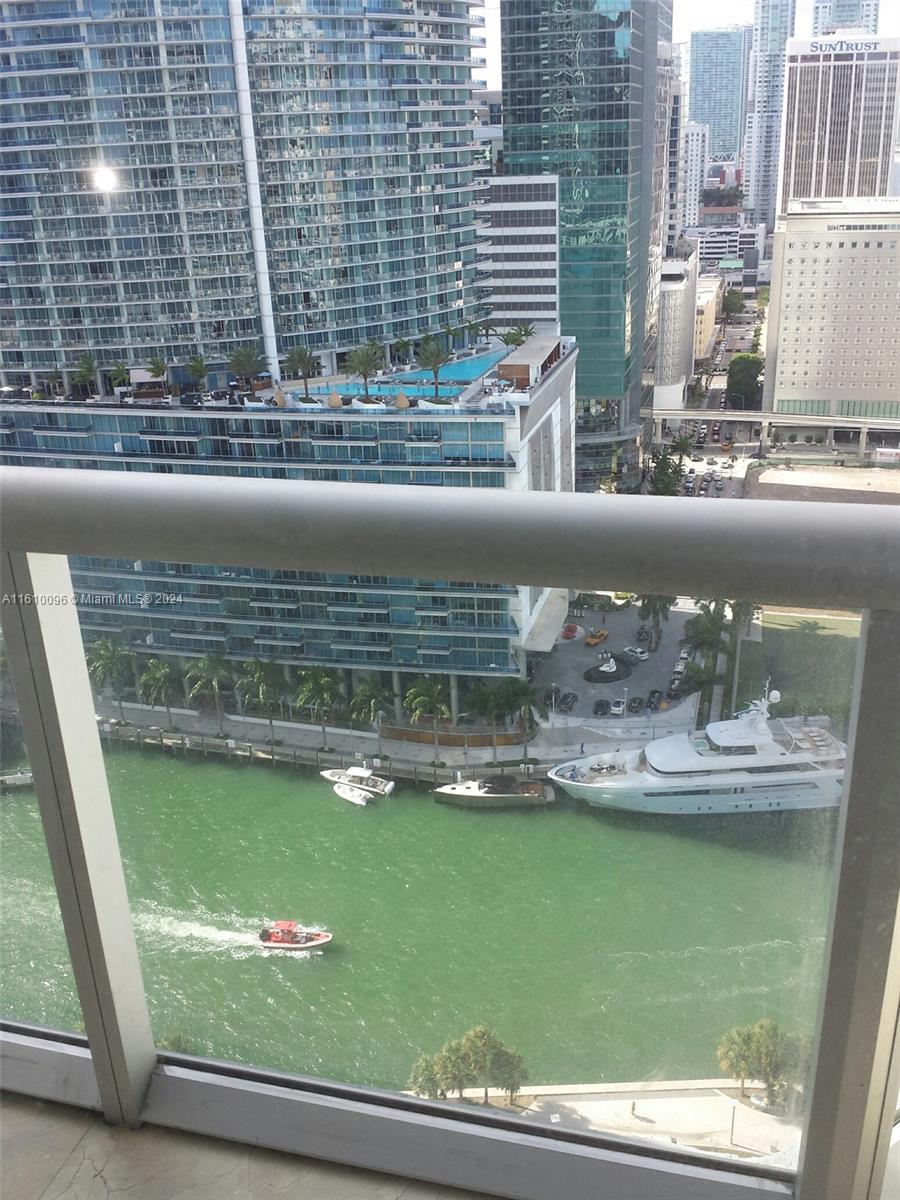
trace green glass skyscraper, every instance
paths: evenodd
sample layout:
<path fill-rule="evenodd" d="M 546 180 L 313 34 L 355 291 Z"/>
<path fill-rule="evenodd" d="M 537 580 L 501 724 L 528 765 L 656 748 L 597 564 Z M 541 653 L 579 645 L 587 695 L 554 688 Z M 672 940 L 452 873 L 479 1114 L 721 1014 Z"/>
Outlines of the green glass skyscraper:
<path fill-rule="evenodd" d="M 666 103 L 658 82 L 658 44 L 671 41 L 671 0 L 507 0 L 501 5 L 505 171 L 522 174 L 554 173 L 560 177 L 560 302 L 562 331 L 577 337 L 580 349 L 578 376 L 579 415 L 576 487 L 586 492 L 611 484 L 625 488 L 639 480 L 642 384 L 647 383 L 645 341 L 652 334 L 660 252 Z"/>

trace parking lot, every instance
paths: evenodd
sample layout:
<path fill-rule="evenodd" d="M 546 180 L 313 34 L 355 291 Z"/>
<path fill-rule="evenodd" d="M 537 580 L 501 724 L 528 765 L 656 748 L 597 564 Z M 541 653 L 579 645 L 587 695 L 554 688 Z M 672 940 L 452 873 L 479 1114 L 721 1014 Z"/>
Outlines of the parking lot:
<path fill-rule="evenodd" d="M 648 643 L 636 641 L 636 632 L 640 623 L 636 604 L 623 611 L 603 614 L 600 610 L 587 608 L 583 616 L 570 613 L 569 621 L 578 626 L 579 633 L 571 640 L 559 639 L 550 654 L 538 663 L 532 682 L 537 691 L 549 691 L 555 684 L 561 696 L 574 692 L 579 698 L 567 715 L 582 719 L 593 718 L 593 702 L 600 697 L 610 701 L 618 697 L 641 697 L 645 700 L 654 687 L 665 693 L 681 648 L 680 642 L 685 622 L 693 613 L 690 609 L 672 608 L 668 621 L 661 622 L 662 638 L 659 649 L 650 653 L 647 661 L 631 664 L 631 676 L 615 682 L 589 683 L 582 677 L 586 669 L 597 665 L 601 651 L 621 652 L 625 646 L 647 647 Z M 602 645 L 591 647 L 585 645 L 585 636 L 593 628 L 607 630 L 609 635 Z"/>

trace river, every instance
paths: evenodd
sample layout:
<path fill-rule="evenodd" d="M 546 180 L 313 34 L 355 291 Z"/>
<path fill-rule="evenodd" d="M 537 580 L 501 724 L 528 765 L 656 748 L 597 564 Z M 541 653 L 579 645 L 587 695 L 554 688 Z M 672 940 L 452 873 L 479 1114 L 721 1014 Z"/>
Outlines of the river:
<path fill-rule="evenodd" d="M 595 812 L 567 802 L 547 811 L 479 813 L 438 806 L 427 793 L 400 786 L 394 795 L 362 809 L 345 804 L 315 775 L 113 748 L 107 767 L 154 1031 L 163 1044 L 209 1056 L 371 1085 L 404 1088 L 412 1061 L 477 1023 L 486 1023 L 524 1056 L 530 1081 L 544 1084 L 710 1077 L 719 1074 L 715 1053 L 718 1036 L 732 1026 L 770 1016 L 795 1029 L 812 1027 L 821 972 L 835 814 L 811 813 L 668 819 Z M 2 976 L 0 1010 L 5 1017 L 73 1029 L 80 1021 L 34 796 L 20 792 L 0 799 L 2 863 Z M 336 942 L 324 953 L 296 956 L 261 949 L 257 934 L 264 921 L 290 916 L 332 929 Z"/>

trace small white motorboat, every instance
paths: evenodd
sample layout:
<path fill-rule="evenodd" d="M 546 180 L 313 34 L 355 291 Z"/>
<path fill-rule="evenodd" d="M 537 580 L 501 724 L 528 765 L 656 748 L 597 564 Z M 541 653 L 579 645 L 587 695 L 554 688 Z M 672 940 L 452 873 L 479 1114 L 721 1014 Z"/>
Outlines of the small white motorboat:
<path fill-rule="evenodd" d="M 336 795 L 352 804 L 359 806 L 365 806 L 371 802 L 374 798 L 373 793 L 364 790 L 358 787 L 343 783 L 334 783 L 333 788 Z"/>
<path fill-rule="evenodd" d="M 329 769 L 320 771 L 320 775 L 333 784 L 340 784 L 363 790 L 374 795 L 386 796 L 391 794 L 395 786 L 394 781 L 377 775 L 366 765 L 337 769 Z"/>

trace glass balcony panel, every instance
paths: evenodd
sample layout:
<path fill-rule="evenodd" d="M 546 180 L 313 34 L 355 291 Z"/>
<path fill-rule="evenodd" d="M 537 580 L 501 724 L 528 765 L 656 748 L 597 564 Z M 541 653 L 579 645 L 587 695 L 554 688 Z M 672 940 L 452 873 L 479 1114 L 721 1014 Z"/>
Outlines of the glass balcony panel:
<path fill-rule="evenodd" d="M 72 561 L 89 663 L 115 652 L 125 665 L 97 689 L 96 706 L 154 1032 L 161 1049 L 440 1099 L 445 1104 L 578 1134 L 609 1134 L 735 1158 L 761 1170 L 794 1166 L 802 1130 L 806 1074 L 821 982 L 840 776 L 858 628 L 856 614 L 733 610 L 717 599 L 645 603 L 621 593 L 568 593 L 343 576 L 93 559 Z M 347 803 L 318 772 L 367 766 L 396 786 L 364 806 Z M 295 920 L 334 935 L 323 950 L 272 949 L 259 939 L 278 920 Z M 5 936 L 13 947 L 28 937 L 30 914 L 10 904 Z M 434 793 L 459 780 L 492 780 L 469 797 Z M 527 700 L 492 711 L 488 698 L 516 685 Z M 53 900 L 50 879 L 32 870 L 38 908 Z M 749 709 L 768 691 L 772 722 L 763 726 Z M 173 668 L 164 691 L 152 691 L 159 661 Z M 326 668 L 325 698 L 302 687 Z M 42 837 L 37 820 L 24 826 L 35 857 Z M 218 700 L 210 681 L 219 664 Z"/>

